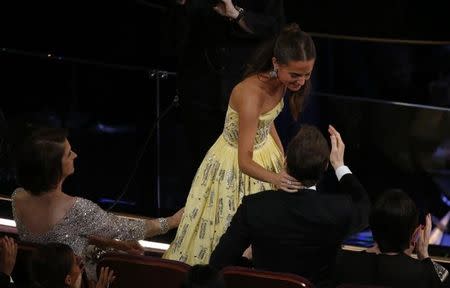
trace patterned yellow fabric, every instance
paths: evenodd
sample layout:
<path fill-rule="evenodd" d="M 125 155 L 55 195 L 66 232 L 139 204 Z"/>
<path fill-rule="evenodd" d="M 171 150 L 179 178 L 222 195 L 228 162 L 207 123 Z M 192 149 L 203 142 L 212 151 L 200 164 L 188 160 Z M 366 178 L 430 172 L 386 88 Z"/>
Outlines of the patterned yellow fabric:
<path fill-rule="evenodd" d="M 211 253 L 226 230 L 243 197 L 247 195 L 274 188 L 271 184 L 254 179 L 240 172 L 238 164 L 238 113 L 229 107 L 227 113 L 223 133 L 209 150 L 195 175 L 187 201 L 183 218 L 178 229 L 177 234 L 169 249 L 164 254 L 163 258 L 181 261 L 191 265 L 208 263 Z M 258 128 L 254 143 L 253 160 L 266 169 L 276 172 L 281 170 L 283 161 L 281 152 L 269 132 L 271 124 L 283 108 L 283 100 L 270 111 L 264 114 L 260 115 Z"/>

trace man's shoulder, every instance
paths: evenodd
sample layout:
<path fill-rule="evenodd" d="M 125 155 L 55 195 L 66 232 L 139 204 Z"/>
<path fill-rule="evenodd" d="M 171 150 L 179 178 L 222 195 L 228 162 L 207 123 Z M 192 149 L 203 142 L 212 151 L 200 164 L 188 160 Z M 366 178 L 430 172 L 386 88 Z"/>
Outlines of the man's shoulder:
<path fill-rule="evenodd" d="M 243 198 L 246 203 L 254 203 L 264 201 L 270 201 L 274 199 L 280 198 L 281 194 L 280 191 L 272 190 L 265 190 L 267 191 L 263 191 L 253 194 L 249 195 Z"/>

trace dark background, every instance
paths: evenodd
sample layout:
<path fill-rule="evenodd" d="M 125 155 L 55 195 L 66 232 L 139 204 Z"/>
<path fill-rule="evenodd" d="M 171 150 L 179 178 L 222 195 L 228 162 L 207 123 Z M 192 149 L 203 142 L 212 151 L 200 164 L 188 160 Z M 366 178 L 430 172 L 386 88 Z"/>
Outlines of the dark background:
<path fill-rule="evenodd" d="M 29 121 L 69 128 L 71 145 L 79 155 L 76 161 L 76 174 L 67 179 L 66 192 L 94 200 L 106 208 L 123 190 L 131 175 L 140 151 L 149 135 L 156 117 L 157 81 L 149 76 L 154 69 L 177 72 L 177 30 L 173 23 L 171 1 L 81 1 L 2 1 L 0 8 L 0 107 L 3 113 L 1 128 Z M 332 122 L 340 130 L 347 145 L 346 157 L 350 167 L 361 179 L 373 197 L 387 187 L 399 187 L 408 190 L 423 211 L 430 211 L 441 217 L 449 210 L 441 198 L 450 194 L 450 111 L 450 32 L 445 1 L 422 2 L 400 1 L 338 1 L 309 1 L 285 0 L 287 22 L 296 21 L 303 30 L 313 33 L 318 51 L 318 57 L 313 80 L 313 94 L 300 123 L 286 123 L 282 115 L 277 123 L 285 142 L 301 123 L 313 123 L 325 131 L 327 124 Z M 161 143 L 160 147 L 161 169 L 157 171 L 155 137 L 150 140 L 135 175 L 122 200 L 114 209 L 118 211 L 155 216 L 168 213 L 183 206 L 188 191 L 177 191 L 178 163 L 174 152 L 182 142 L 179 137 L 196 137 L 184 135 L 178 108 L 172 108 L 160 123 Z M 10 195 L 15 186 L 9 161 L 9 147 L 2 138 L 0 165 L 0 194 Z M 176 76 L 160 80 L 160 110 L 167 108 L 176 94 Z M 352 39 L 334 39 L 335 35 L 426 41 L 441 41 L 440 43 L 367 41 Z M 161 204 L 157 200 L 156 189 L 158 173 L 161 187 Z"/>

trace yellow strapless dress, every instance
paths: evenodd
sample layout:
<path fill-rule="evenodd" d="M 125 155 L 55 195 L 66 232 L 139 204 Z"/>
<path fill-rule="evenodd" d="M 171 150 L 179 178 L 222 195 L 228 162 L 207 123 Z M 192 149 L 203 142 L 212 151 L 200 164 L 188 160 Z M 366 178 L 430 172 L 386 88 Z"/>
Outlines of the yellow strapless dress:
<path fill-rule="evenodd" d="M 221 237 L 228 227 L 233 216 L 243 197 L 261 191 L 274 189 L 272 184 L 254 179 L 240 171 L 238 163 L 238 113 L 228 106 L 223 132 L 207 153 L 195 175 L 187 201 L 183 217 L 177 231 L 176 237 L 162 258 L 184 262 L 191 265 L 208 263 L 211 254 Z M 282 169 L 283 157 L 276 143 L 270 134 L 270 126 L 283 108 L 283 99 L 272 110 L 264 114 L 260 115 L 258 127 L 254 143 L 253 160 L 266 169 L 277 173 Z M 198 127 L 201 129 L 201 122 Z"/>

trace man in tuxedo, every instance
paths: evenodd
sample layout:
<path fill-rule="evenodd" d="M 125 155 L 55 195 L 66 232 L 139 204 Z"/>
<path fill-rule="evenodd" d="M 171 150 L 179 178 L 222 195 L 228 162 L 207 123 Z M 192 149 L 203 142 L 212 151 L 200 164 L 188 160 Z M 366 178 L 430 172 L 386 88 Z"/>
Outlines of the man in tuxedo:
<path fill-rule="evenodd" d="M 370 203 L 366 191 L 344 163 L 344 154 L 345 146 L 339 134 L 331 125 L 328 130 L 331 141 L 331 154 L 327 141 L 319 130 L 312 126 L 304 125 L 288 146 L 287 155 L 287 172 L 301 182 L 304 188 L 292 193 L 280 191 L 265 191 L 245 197 L 233 218 L 228 229 L 221 239 L 210 259 L 210 264 L 218 268 L 239 263 L 242 254 L 247 247 L 252 246 L 253 264 L 256 269 L 295 273 L 307 278 L 320 287 L 328 287 L 331 282 L 332 270 L 336 255 L 342 241 L 345 237 L 366 227 L 368 223 L 368 216 Z M 316 185 L 327 168 L 330 161 L 339 181 L 337 191 L 317 191 Z"/>

